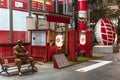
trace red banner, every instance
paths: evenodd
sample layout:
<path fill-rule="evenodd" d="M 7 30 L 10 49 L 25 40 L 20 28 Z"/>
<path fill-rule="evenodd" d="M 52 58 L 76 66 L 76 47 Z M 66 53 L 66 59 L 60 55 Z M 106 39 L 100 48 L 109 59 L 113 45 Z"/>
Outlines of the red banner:
<path fill-rule="evenodd" d="M 28 0 L 12 0 L 12 9 L 14 10 L 23 11 L 27 12 L 28 10 Z"/>
<path fill-rule="evenodd" d="M 7 8 L 7 0 L 0 0 L 0 8 Z"/>

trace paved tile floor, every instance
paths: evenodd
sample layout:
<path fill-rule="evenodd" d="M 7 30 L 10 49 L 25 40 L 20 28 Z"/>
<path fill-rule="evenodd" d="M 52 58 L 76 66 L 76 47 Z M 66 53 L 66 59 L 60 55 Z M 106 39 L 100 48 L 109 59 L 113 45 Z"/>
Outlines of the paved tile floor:
<path fill-rule="evenodd" d="M 73 71 L 77 68 L 75 67 L 80 67 L 78 68 L 85 66 L 89 64 L 93 64 L 89 62 L 83 63 L 69 67 L 61 69 L 54 69 L 52 64 L 40 63 L 39 61 L 37 65 L 36 63 L 37 69 L 38 67 L 38 72 L 33 73 L 29 71 L 30 72 L 26 72 L 21 76 L 17 75 L 17 74 L 9 76 L 1 75 L 0 76 L 0 80 L 80 80 L 80 78 L 87 78 L 89 79 L 81 79 L 84 80 L 90 80 L 89 77 L 92 77 L 87 75 L 90 75 L 91 75 L 91 73 L 89 74 L 89 72 L 87 73 L 80 73 Z M 102 59 L 105 60 L 103 59 L 107 60 L 113 60 L 113 55 L 116 55 L 114 54 L 104 54 L 102 55 L 107 56 Z M 16 70 L 15 70 L 10 73 L 17 72 L 17 67 Z M 99 71 L 99 70 L 98 69 L 98 73 L 100 73 Z M 104 71 L 105 70 L 100 70 L 100 71 Z M 95 79 L 93 80 L 97 80 L 99 79 Z M 98 80 L 102 80 L 104 79 L 100 79 Z M 118 65 L 117 68 L 119 67 Z M 100 69 L 102 69 L 101 67 Z M 102 73 L 104 72 L 100 72 Z M 118 80 L 117 78 L 116 80 Z"/>
<path fill-rule="evenodd" d="M 9 77 L 6 73 L 2 73 L 2 75 L 0 75 L 0 80 L 25 80 L 23 79 L 28 80 L 39 80 L 39 76 L 40 78 L 42 73 L 42 77 L 47 76 L 48 76 L 49 73 L 53 72 L 56 70 L 54 69 L 52 64 L 39 63 L 37 64 L 36 62 L 36 67 L 38 68 L 38 72 L 34 72 L 34 73 L 29 70 L 26 68 L 22 68 L 23 74 L 24 75 L 20 76 L 16 73 L 18 72 L 16 66 L 14 70 L 7 70 L 10 72 L 10 76 Z M 48 74 L 46 74 L 47 72 Z M 0 69 L 0 71 L 1 71 L 1 70 Z"/>

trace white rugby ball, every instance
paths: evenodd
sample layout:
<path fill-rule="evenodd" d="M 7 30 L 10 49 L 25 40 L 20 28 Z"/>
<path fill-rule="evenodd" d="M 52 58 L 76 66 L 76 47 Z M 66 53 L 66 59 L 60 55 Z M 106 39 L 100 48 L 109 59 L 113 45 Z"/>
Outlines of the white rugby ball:
<path fill-rule="evenodd" d="M 106 18 L 101 18 L 103 19 L 100 19 L 97 23 L 95 27 L 95 36 L 97 40 L 97 42 L 99 42 L 100 44 L 107 45 L 113 45 L 115 41 L 115 36 L 116 32 L 115 27 L 110 20 Z"/>

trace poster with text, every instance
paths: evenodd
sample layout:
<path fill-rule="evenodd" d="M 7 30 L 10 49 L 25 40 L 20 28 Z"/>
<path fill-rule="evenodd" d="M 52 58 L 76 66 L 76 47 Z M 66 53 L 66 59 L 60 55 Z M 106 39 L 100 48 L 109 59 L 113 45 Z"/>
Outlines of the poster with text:
<path fill-rule="evenodd" d="M 31 10 L 39 11 L 43 11 L 44 0 L 31 0 Z"/>
<path fill-rule="evenodd" d="M 14 10 L 23 11 L 27 12 L 28 10 L 28 0 L 12 0 L 12 5 L 13 3 L 12 8 Z"/>
<path fill-rule="evenodd" d="M 44 11 L 44 0 L 31 0 L 31 10 L 38 11 Z M 52 0 L 46 0 L 46 11 L 49 12 L 54 12 L 54 1 Z"/>
<path fill-rule="evenodd" d="M 7 1 L 9 0 L 0 0 L 0 8 L 7 8 Z"/>

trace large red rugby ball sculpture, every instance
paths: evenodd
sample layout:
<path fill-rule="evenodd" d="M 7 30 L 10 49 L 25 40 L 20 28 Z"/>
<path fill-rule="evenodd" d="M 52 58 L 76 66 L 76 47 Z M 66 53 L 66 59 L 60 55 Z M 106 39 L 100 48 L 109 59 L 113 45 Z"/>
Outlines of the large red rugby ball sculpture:
<path fill-rule="evenodd" d="M 115 33 L 116 35 L 115 27 L 110 20 L 106 18 L 101 18 L 103 19 L 100 19 L 97 23 L 95 27 L 95 35 L 98 43 L 99 42 L 100 44 L 107 45 L 113 45 L 115 41 Z"/>

